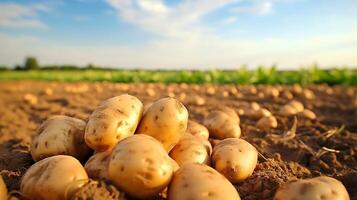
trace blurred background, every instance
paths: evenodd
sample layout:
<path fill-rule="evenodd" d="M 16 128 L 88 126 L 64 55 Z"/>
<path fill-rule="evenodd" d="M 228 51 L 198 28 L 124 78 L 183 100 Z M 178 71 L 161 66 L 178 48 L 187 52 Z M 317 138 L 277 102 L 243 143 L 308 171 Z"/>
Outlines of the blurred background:
<path fill-rule="evenodd" d="M 1 0 L 0 6 L 0 65 L 2 69 L 14 68 L 18 69 L 35 68 L 47 69 L 60 68 L 96 68 L 154 70 L 232 70 L 244 69 L 243 74 L 250 70 L 261 69 L 261 73 L 269 76 L 276 70 L 294 70 L 309 69 L 310 74 L 322 69 L 334 69 L 343 76 L 348 76 L 355 71 L 357 64 L 357 6 L 356 0 L 182 0 L 49 0 L 45 1 L 39 0 Z M 2 73 L 1 79 L 16 75 Z M 106 79 L 104 75 L 97 79 Z"/>

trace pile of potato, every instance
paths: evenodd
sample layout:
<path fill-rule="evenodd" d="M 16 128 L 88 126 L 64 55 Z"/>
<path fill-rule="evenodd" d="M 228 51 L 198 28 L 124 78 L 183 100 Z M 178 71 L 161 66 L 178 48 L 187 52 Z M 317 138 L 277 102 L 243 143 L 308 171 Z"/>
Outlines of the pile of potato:
<path fill-rule="evenodd" d="M 211 112 L 204 120 L 202 124 L 188 119 L 188 111 L 182 103 L 173 98 L 164 98 L 145 106 L 139 99 L 128 94 L 124 94 L 104 101 L 98 106 L 90 116 L 87 122 L 67 116 L 54 116 L 43 123 L 39 128 L 32 141 L 31 148 L 32 159 L 37 162 L 29 168 L 22 179 L 20 191 L 26 199 L 47 199 L 56 200 L 69 199 L 86 184 L 92 179 L 96 180 L 107 179 L 121 191 L 136 199 L 145 199 L 159 196 L 172 200 L 184 200 L 188 199 L 203 200 L 240 200 L 239 195 L 233 184 L 243 181 L 252 174 L 258 161 L 258 153 L 255 147 L 246 141 L 239 138 L 241 134 L 239 115 L 233 109 L 226 107 L 221 107 Z M 322 178 L 318 182 L 313 179 L 293 183 L 280 189 L 277 193 L 275 199 L 286 199 L 284 195 L 289 194 L 291 199 L 302 199 L 308 194 L 310 198 L 316 193 L 329 197 L 334 194 L 335 199 L 348 199 L 348 194 L 341 183 L 331 178 Z M 248 111 L 257 112 L 261 119 L 271 117 L 271 113 L 261 107 Z M 316 186 L 307 189 L 307 194 L 296 192 L 300 186 L 312 183 Z M 6 195 L 6 189 L 0 178 L 0 195 Z M 330 187 L 334 193 L 321 193 L 323 189 L 327 191 Z M 335 185 L 327 184 L 328 180 Z"/>

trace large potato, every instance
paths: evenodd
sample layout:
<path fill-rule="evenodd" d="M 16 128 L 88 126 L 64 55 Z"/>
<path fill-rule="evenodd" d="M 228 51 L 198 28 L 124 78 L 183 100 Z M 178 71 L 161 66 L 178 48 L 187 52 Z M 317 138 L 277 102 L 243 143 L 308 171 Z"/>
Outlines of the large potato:
<path fill-rule="evenodd" d="M 0 174 L 0 199 L 2 200 L 6 200 L 7 198 L 7 189 L 6 185 L 3 180 L 2 176 Z"/>
<path fill-rule="evenodd" d="M 110 159 L 111 151 L 112 150 L 107 150 L 109 151 L 101 152 L 97 152 L 92 156 L 89 158 L 84 167 L 89 177 L 95 179 L 107 179 L 108 177 L 108 168 Z"/>
<path fill-rule="evenodd" d="M 283 184 L 277 191 L 275 195 L 274 200 L 293 200 L 297 199 L 310 200 L 348 200 L 350 199 L 347 191 L 343 184 L 339 181 L 333 178 L 328 177 L 324 176 L 316 177 L 316 178 L 301 180 L 294 181 Z"/>
<path fill-rule="evenodd" d="M 92 113 L 87 124 L 85 134 L 85 140 L 88 145 L 95 150 L 100 151 L 105 151 L 113 147 L 117 143 L 121 140 L 129 136 L 133 135 L 136 129 L 143 112 L 143 105 L 141 101 L 135 97 L 127 94 L 126 94 L 111 98 L 101 103 L 97 109 Z"/>
<path fill-rule="evenodd" d="M 240 200 L 239 194 L 231 183 L 223 176 L 215 170 L 206 165 L 193 163 L 183 165 L 174 175 L 173 179 L 169 187 L 168 194 L 168 200 Z"/>
<path fill-rule="evenodd" d="M 184 105 L 177 100 L 173 98 L 162 98 L 151 105 L 143 117 L 136 133 L 149 135 L 155 138 L 163 144 L 164 148 L 168 151 L 172 149 L 182 136 L 185 132 L 187 128 L 188 118 L 188 112 Z"/>
<path fill-rule="evenodd" d="M 82 120 L 70 117 L 64 116 L 53 116 L 47 120 L 40 126 L 35 135 L 32 141 L 30 149 L 32 157 L 35 161 L 40 160 L 44 158 L 56 155 L 69 155 L 73 156 L 82 161 L 89 157 L 91 150 L 85 143 L 84 138 L 85 122 Z"/>
<path fill-rule="evenodd" d="M 209 134 L 208 129 L 204 126 L 194 121 L 190 120 L 189 119 L 186 132 L 192 134 L 192 135 L 201 137 L 207 139 L 209 138 Z"/>
<path fill-rule="evenodd" d="M 212 157 L 212 166 L 234 184 L 244 180 L 252 174 L 255 168 L 258 159 L 258 155 L 257 151 L 254 146 L 242 139 L 234 138 L 230 138 L 223 140 L 216 145 L 213 150 Z"/>
<path fill-rule="evenodd" d="M 227 114 L 221 111 L 212 111 L 204 120 L 204 124 L 208 129 L 211 137 L 216 139 L 235 138 L 239 138 L 241 134 L 241 130 L 239 124 L 239 122 L 235 120 Z"/>
<path fill-rule="evenodd" d="M 188 134 L 185 134 L 170 152 L 169 154 L 172 159 L 173 159 L 177 162 L 179 166 L 181 166 L 186 163 L 197 163 L 210 165 L 210 155 L 206 147 L 199 139 L 192 135 Z"/>
<path fill-rule="evenodd" d="M 84 169 L 78 160 L 73 157 L 65 155 L 58 155 L 56 156 L 48 157 L 36 163 L 29 168 L 24 175 L 21 182 L 21 191 L 26 198 L 27 199 L 43 199 L 60 200 L 67 199 L 67 195 L 73 193 L 83 185 L 89 179 Z"/>
<path fill-rule="evenodd" d="M 142 199 L 143 198 L 151 197 L 160 193 L 169 183 L 173 174 L 173 163 L 161 143 L 152 137 L 144 134 L 136 134 L 120 142 L 114 147 L 109 164 L 109 169 L 108 171 L 109 177 L 117 187 L 134 197 Z"/>

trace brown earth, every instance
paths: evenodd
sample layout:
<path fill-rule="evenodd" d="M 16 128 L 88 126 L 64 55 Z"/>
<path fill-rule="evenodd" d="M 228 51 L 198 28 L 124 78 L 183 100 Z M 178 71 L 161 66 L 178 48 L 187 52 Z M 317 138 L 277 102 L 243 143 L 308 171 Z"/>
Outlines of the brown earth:
<path fill-rule="evenodd" d="M 239 112 L 239 107 L 248 102 L 256 102 L 271 111 L 278 119 L 278 128 L 266 131 L 260 130 L 255 126 L 257 119 L 251 116 L 241 115 L 242 137 L 252 143 L 262 155 L 253 175 L 246 180 L 236 186 L 242 199 L 258 199 L 267 200 L 272 199 L 275 192 L 279 185 L 290 180 L 325 175 L 337 178 L 342 181 L 348 190 L 351 199 L 357 199 L 357 88 L 340 86 L 330 87 L 323 85 L 314 85 L 305 87 L 314 93 L 313 97 L 292 86 L 275 86 L 281 92 L 277 98 L 268 91 L 269 86 L 244 86 L 228 85 L 216 86 L 212 85 L 162 84 L 126 84 L 104 83 L 71 83 L 20 81 L 0 82 L 0 170 L 13 199 L 21 198 L 21 194 L 17 192 L 22 175 L 33 162 L 28 150 L 31 137 L 41 122 L 53 115 L 67 115 L 86 120 L 89 115 L 102 100 L 125 93 L 135 95 L 145 103 L 153 101 L 161 97 L 174 96 L 182 100 L 188 109 L 192 119 L 201 122 L 208 113 L 217 106 L 226 105 L 234 108 Z M 291 97 L 300 101 L 308 108 L 314 111 L 317 115 L 317 120 L 298 118 L 296 137 L 286 140 L 281 140 L 278 136 L 289 130 L 293 122 L 293 117 L 284 117 L 277 115 L 279 107 L 290 101 Z M 115 188 L 104 184 L 89 185 L 76 195 L 76 199 L 95 199 L 102 194 L 116 197 Z M 344 125 L 344 129 L 340 132 L 336 130 Z"/>

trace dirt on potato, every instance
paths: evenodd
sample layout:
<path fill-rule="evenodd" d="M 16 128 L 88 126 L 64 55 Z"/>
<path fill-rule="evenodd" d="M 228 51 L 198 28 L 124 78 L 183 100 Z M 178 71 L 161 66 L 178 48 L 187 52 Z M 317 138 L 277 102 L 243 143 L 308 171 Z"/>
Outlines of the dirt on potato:
<path fill-rule="evenodd" d="M 232 107 L 238 112 L 242 106 L 252 102 L 256 102 L 273 113 L 277 117 L 278 125 L 277 129 L 261 130 L 256 127 L 257 118 L 246 115 L 240 115 L 242 132 L 242 137 L 255 146 L 260 153 L 259 163 L 252 176 L 239 184 L 235 185 L 242 199 L 252 200 L 254 199 L 269 200 L 273 199 L 276 189 L 283 183 L 291 180 L 325 175 L 340 179 L 348 190 L 351 199 L 357 199 L 357 87 L 340 86 L 312 85 L 301 88 L 294 86 L 274 86 L 279 91 L 278 95 L 270 90 L 271 86 L 231 85 L 225 85 L 155 84 L 92 83 L 83 82 L 75 83 L 68 83 L 33 81 L 10 81 L 0 83 L 0 170 L 13 199 L 21 199 L 21 194 L 17 193 L 23 173 L 34 163 L 29 153 L 29 145 L 37 127 L 46 119 L 54 115 L 65 115 L 87 120 L 90 114 L 102 100 L 125 93 L 136 96 L 145 104 L 149 103 L 162 97 L 172 96 L 177 98 L 184 103 L 188 110 L 191 119 L 202 122 L 209 112 L 218 107 L 224 105 Z M 284 117 L 279 115 L 279 108 L 292 99 L 298 100 L 303 103 L 305 107 L 316 113 L 318 119 L 312 120 L 298 117 L 296 135 L 288 138 L 283 135 L 291 129 L 295 117 Z M 76 199 L 94 199 L 101 194 L 112 195 L 115 199 L 120 192 L 103 190 L 115 190 L 114 186 L 102 185 L 89 185 L 76 195 Z"/>

